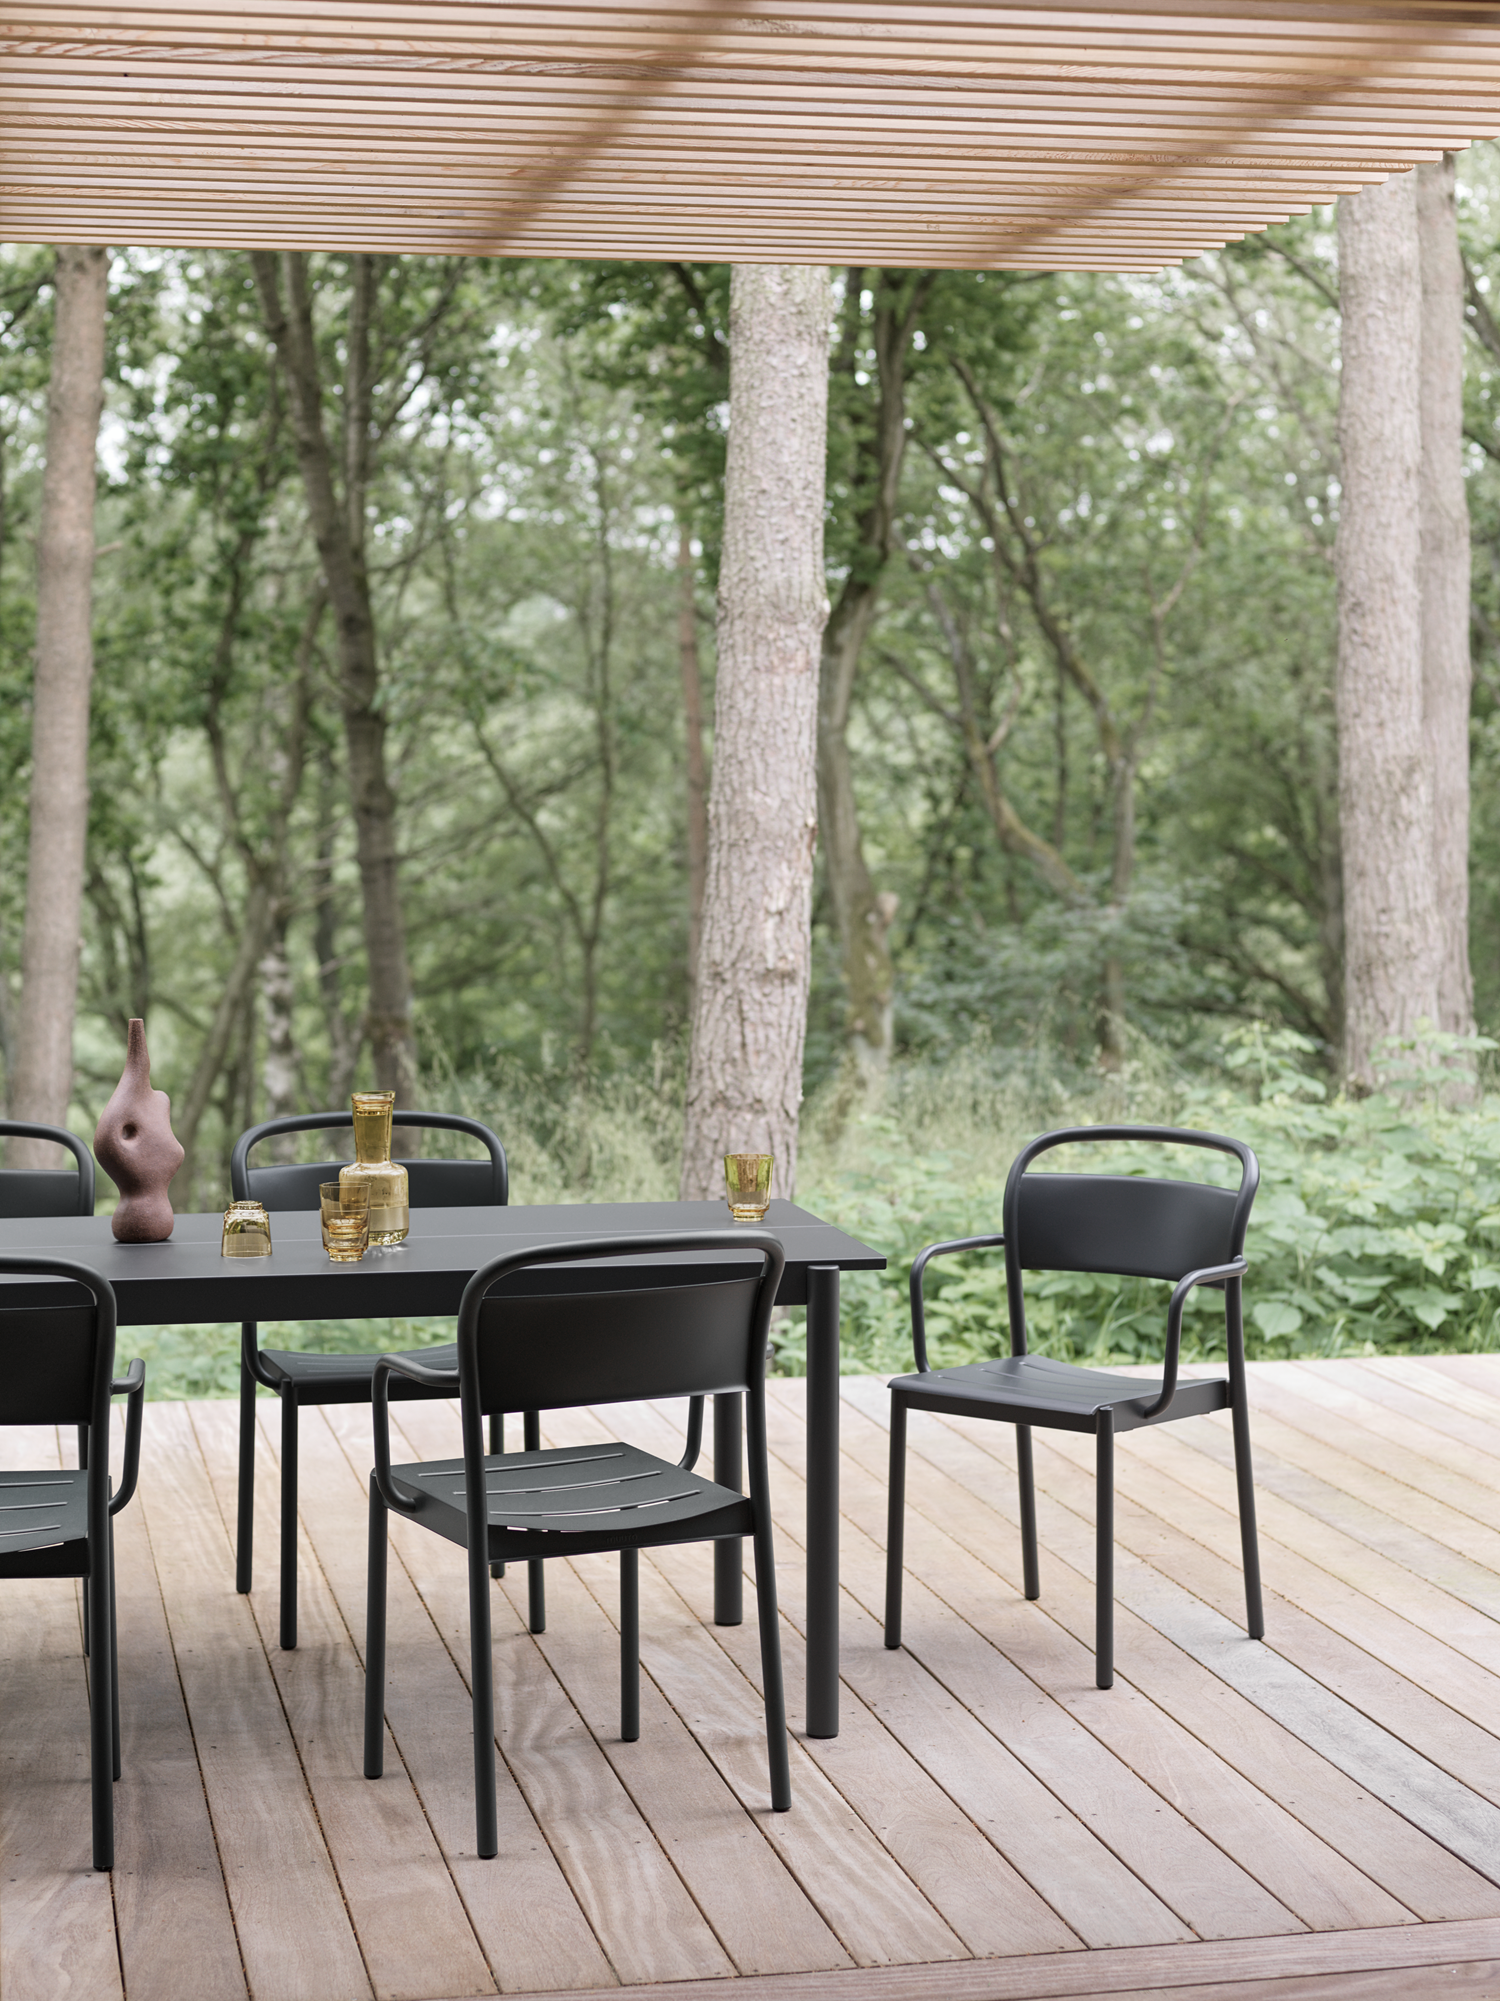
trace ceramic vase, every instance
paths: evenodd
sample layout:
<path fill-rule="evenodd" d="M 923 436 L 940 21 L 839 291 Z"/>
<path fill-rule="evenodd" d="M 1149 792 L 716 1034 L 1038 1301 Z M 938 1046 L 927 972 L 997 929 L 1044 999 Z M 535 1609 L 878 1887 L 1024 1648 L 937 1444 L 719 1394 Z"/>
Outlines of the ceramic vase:
<path fill-rule="evenodd" d="M 133 1019 L 128 1024 L 127 1057 L 121 1080 L 99 1121 L 94 1138 L 94 1156 L 119 1189 L 121 1198 L 112 1218 L 113 1236 L 122 1243 L 154 1243 L 169 1239 L 175 1220 L 167 1187 L 186 1156 L 171 1127 L 169 1098 L 165 1092 L 151 1089 L 149 1057 L 143 1020 Z"/>

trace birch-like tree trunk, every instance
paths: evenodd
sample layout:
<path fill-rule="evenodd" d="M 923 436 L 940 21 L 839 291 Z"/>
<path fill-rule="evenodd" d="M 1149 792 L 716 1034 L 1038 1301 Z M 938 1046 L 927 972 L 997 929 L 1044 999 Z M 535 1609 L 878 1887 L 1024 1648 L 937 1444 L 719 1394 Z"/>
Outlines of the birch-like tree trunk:
<path fill-rule="evenodd" d="M 772 1192 L 789 1198 L 795 1189 L 802 1064 L 810 974 L 811 887 L 817 816 L 816 760 L 820 641 L 829 610 L 822 562 L 831 288 L 825 267 L 737 265 L 732 273 L 730 419 L 717 624 L 717 675 L 707 874 L 689 1069 L 681 1192 L 686 1199 L 723 1194 L 722 1155 L 735 1150 L 771 1151 L 777 1158 Z"/>
<path fill-rule="evenodd" d="M 71 1090 L 89 794 L 88 761 L 92 653 L 91 632 L 97 432 L 102 411 L 108 259 L 102 247 L 60 246 L 56 254 L 54 324 L 44 472 L 37 550 L 37 634 L 32 716 L 32 765 L 26 908 L 22 952 L 22 996 L 9 1098 L 13 1117 L 60 1125 L 66 1122 Z M 13 1167 L 50 1167 L 55 1149 L 43 1142 L 11 1140 L 7 1157 Z"/>
<path fill-rule="evenodd" d="M 1425 725 L 1433 797 L 1434 859 L 1440 952 L 1437 1023 L 1446 1032 L 1471 1035 L 1475 1029 L 1468 932 L 1469 903 L 1470 717 L 1472 678 L 1470 651 L 1470 533 L 1463 467 L 1464 275 L 1457 228 L 1454 157 L 1415 168 L 1422 306 L 1420 392 L 1421 442 L 1420 574 Z"/>
<path fill-rule="evenodd" d="M 1425 733 L 1420 571 L 1421 443 L 1419 382 L 1422 320 L 1415 175 L 1407 173 L 1339 200 L 1340 299 L 1342 316 L 1339 427 L 1342 496 L 1336 550 L 1339 615 L 1337 682 L 1346 969 L 1345 1070 L 1354 1088 L 1373 1087 L 1380 1040 L 1438 1020 L 1440 944 L 1434 864 L 1433 803 Z"/>

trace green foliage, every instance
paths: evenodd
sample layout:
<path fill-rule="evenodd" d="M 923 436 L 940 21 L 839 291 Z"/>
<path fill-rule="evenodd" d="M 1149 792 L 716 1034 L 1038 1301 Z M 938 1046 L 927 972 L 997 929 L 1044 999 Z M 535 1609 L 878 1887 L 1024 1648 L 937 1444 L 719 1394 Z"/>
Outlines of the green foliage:
<path fill-rule="evenodd" d="M 898 1064 L 878 1102 L 831 1084 L 809 1108 L 800 1202 L 888 1256 L 887 1272 L 844 1277 L 842 1366 L 846 1372 L 902 1373 L 911 1366 L 907 1275 L 916 1253 L 930 1241 L 999 1231 L 1005 1171 L 1025 1140 L 1048 1127 L 1109 1122 L 1166 1123 L 1233 1134 L 1255 1147 L 1263 1176 L 1248 1235 L 1247 1350 L 1253 1359 L 1500 1349 L 1500 1094 L 1460 1107 L 1445 1102 L 1493 1045 L 1439 1036 L 1391 1053 L 1391 1093 L 1358 1100 L 1328 1094 L 1309 1038 L 1257 1025 L 1231 1032 L 1208 1079 L 1173 1071 L 1144 1049 L 1117 1079 L 1076 1072 L 1043 1047 L 1000 1051 L 980 1043 L 940 1062 Z M 676 1191 L 681 1070 L 672 1051 L 659 1049 L 653 1065 L 588 1079 L 509 1072 L 434 1075 L 425 1092 L 428 1103 L 485 1118 L 506 1138 L 516 1201 L 670 1200 Z M 1029 1336 L 1034 1349 L 1088 1365 L 1155 1364 L 1162 1353 L 1167 1286 L 1089 1275 L 1033 1274 L 1027 1282 Z M 940 1366 L 1009 1352 L 1002 1252 L 942 1259 L 928 1269 L 929 1355 Z M 237 1329 L 131 1330 L 121 1338 L 148 1359 L 152 1396 L 237 1394 Z M 261 1329 L 265 1344 L 355 1353 L 452 1339 L 451 1321 L 289 1323 Z M 1197 1151 L 1104 1147 L 1089 1160 L 1104 1170 L 1233 1180 L 1234 1166 Z M 1184 1358 L 1223 1359 L 1221 1297 L 1197 1293 L 1184 1318 Z M 776 1371 L 797 1376 L 806 1367 L 802 1311 L 779 1317 L 774 1333 Z M 1061 1148 L 1050 1164 L 1078 1168 Z"/>
<path fill-rule="evenodd" d="M 803 1181 L 807 1205 L 884 1250 L 893 1262 L 882 1277 L 846 1279 L 846 1367 L 887 1371 L 911 1366 L 906 1276 L 916 1251 L 932 1240 L 998 1231 L 1005 1170 L 1025 1136 L 1048 1127 L 1121 1117 L 1231 1133 L 1256 1148 L 1262 1177 L 1247 1241 L 1247 1350 L 1253 1359 L 1500 1349 L 1500 1097 L 1452 1108 L 1443 1102 L 1489 1042 L 1427 1037 L 1425 1053 L 1393 1049 L 1389 1092 L 1361 1100 L 1332 1095 L 1310 1066 L 1315 1046 L 1293 1031 L 1255 1025 L 1230 1035 L 1219 1075 L 1206 1082 L 1136 1075 L 1111 1088 L 1091 1081 L 1071 1088 L 1055 1073 L 1019 1089 L 973 1056 L 896 1081 L 896 1108 L 867 1113 L 844 1130 Z M 1161 1356 L 1167 1286 L 1056 1273 L 1028 1279 L 1028 1327 L 1033 1347 L 1063 1359 L 1094 1363 L 1153 1362 Z M 942 1260 L 928 1270 L 929 1340 L 934 1361 L 944 1365 L 1009 1351 L 1001 1252 Z M 1222 1306 L 1203 1291 L 1185 1316 L 1183 1353 L 1190 1359 L 1222 1357 Z M 1107 1170 L 1205 1176 L 1204 1155 L 1142 1158 L 1140 1150 L 1105 1148 L 1089 1159 Z M 929 1147 L 946 1101 L 955 1145 Z M 1079 1168 L 1061 1148 L 1050 1163 Z"/>

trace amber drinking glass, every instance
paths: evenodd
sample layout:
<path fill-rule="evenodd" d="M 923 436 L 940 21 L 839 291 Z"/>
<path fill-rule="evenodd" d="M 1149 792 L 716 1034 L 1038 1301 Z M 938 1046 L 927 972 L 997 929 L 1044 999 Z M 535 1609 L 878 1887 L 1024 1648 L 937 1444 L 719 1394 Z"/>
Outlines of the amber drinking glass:
<path fill-rule="evenodd" d="M 369 1240 L 369 1189 L 367 1183 L 357 1181 L 347 1186 L 339 1182 L 319 1184 L 323 1246 L 334 1261 L 356 1261 L 363 1256 Z"/>
<path fill-rule="evenodd" d="M 221 1241 L 221 1254 L 226 1257 L 260 1257 L 270 1255 L 272 1250 L 269 1219 L 262 1203 L 247 1200 L 233 1203 L 224 1213 Z"/>
<path fill-rule="evenodd" d="M 769 1204 L 773 1158 L 771 1154 L 736 1153 L 724 1156 L 726 1189 L 733 1220 L 737 1222 L 759 1222 L 763 1220 Z"/>

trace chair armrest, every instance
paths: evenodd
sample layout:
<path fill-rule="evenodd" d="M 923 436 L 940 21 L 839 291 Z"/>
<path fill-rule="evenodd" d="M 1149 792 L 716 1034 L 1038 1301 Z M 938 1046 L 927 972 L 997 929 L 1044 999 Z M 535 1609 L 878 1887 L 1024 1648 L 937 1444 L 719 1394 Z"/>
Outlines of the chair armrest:
<path fill-rule="evenodd" d="M 1169 1303 L 1166 1352 L 1162 1393 L 1142 1414 L 1148 1420 L 1166 1413 L 1175 1397 L 1179 1367 L 1181 1319 L 1188 1295 L 1197 1286 L 1241 1279 L 1249 1266 L 1242 1256 L 1227 1264 L 1200 1269 L 1187 1274 L 1177 1283 Z"/>
<path fill-rule="evenodd" d="M 128 1399 L 126 1413 L 124 1452 L 120 1492 L 111 1498 L 109 1510 L 112 1515 L 124 1508 L 133 1497 L 138 1479 L 145 1378 L 145 1366 L 142 1359 L 136 1358 L 129 1363 L 126 1375 L 111 1382 L 111 1395 L 126 1395 Z"/>
<path fill-rule="evenodd" d="M 458 1367 L 442 1368 L 418 1362 L 409 1357 L 385 1353 L 376 1359 L 372 1381 L 372 1410 L 375 1464 L 374 1477 L 381 1496 L 388 1507 L 405 1514 L 413 1514 L 420 1503 L 403 1495 L 395 1488 L 391 1471 L 389 1428 L 389 1377 L 398 1374 L 429 1387 L 459 1389 Z"/>
<path fill-rule="evenodd" d="M 925 1339 L 925 1315 L 923 1295 L 923 1282 L 926 1266 L 935 1257 L 972 1249 L 1002 1247 L 1005 1240 L 1003 1235 L 986 1235 L 929 1244 L 919 1253 L 912 1266 L 909 1283 L 914 1354 L 918 1371 L 924 1373 L 929 1371 Z"/>

